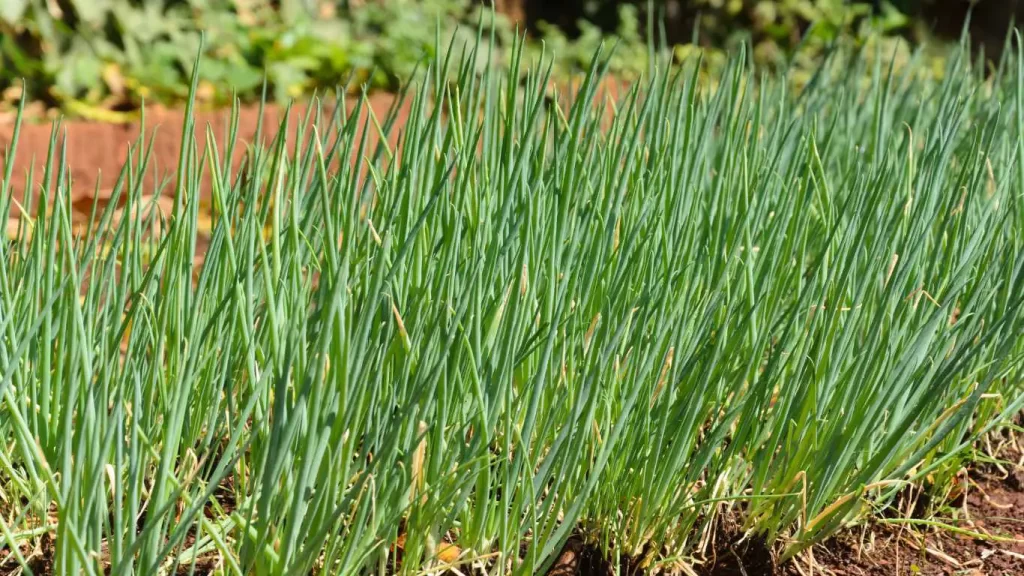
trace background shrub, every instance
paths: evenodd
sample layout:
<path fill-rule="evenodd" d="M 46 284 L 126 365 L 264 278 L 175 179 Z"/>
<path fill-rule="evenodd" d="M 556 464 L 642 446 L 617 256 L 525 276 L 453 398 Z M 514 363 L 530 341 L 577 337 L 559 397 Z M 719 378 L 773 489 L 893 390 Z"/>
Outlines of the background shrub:
<path fill-rule="evenodd" d="M 184 98 L 187 88 L 187 73 L 198 49 L 201 30 L 207 32 L 199 95 L 200 105 L 219 107 L 236 95 L 248 101 L 258 99 L 265 76 L 272 99 L 283 100 L 338 86 L 392 89 L 435 49 L 435 24 L 440 24 L 440 41 L 474 42 L 474 35 L 469 33 L 490 3 L 477 0 L 4 0 L 0 5 L 0 107 L 9 107 L 21 96 L 20 79 L 24 79 L 38 107 L 58 108 L 73 115 L 116 121 L 145 101 L 174 105 Z M 742 42 L 751 42 L 755 62 L 770 65 L 801 63 L 809 68 L 826 46 L 840 38 L 864 39 L 866 30 L 915 41 L 931 28 L 947 36 L 956 34 L 966 17 L 969 1 L 898 0 L 894 2 L 831 0 L 575 0 L 554 3 L 544 0 L 503 0 L 495 4 L 499 11 L 492 30 L 506 49 L 520 25 L 536 40 L 544 40 L 548 55 L 555 55 L 557 75 L 582 69 L 599 43 L 612 35 L 621 41 L 610 67 L 612 73 L 632 79 L 647 69 L 646 40 L 650 32 L 687 53 L 693 45 L 725 51 Z M 1018 10 L 1018 2 L 981 2 L 974 13 L 979 43 L 1000 47 L 1007 23 Z M 499 53 L 491 64 L 507 64 L 507 56 Z M 536 55 L 541 45 L 534 42 L 528 52 Z"/>

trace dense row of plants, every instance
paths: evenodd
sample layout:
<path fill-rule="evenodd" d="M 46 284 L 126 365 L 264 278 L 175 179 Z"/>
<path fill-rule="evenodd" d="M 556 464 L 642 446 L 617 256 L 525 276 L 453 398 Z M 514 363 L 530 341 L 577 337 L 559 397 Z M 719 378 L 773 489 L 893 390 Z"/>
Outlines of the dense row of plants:
<path fill-rule="evenodd" d="M 799 92 L 781 75 L 756 76 L 741 54 L 710 84 L 697 82 L 698 62 L 661 68 L 617 102 L 601 96 L 599 55 L 570 107 L 546 96 L 550 60 L 531 61 L 517 45 L 509 72 L 478 65 L 490 57 L 475 44 L 441 49 L 403 93 L 412 110 L 396 148 L 385 138 L 370 148 L 360 127 L 390 135 L 397 114 L 372 118 L 364 106 L 311 109 L 295 142 L 282 129 L 269 147 L 250 146 L 243 169 L 232 173 L 233 133 L 226 149 L 188 120 L 168 213 L 145 175 L 150 147 L 141 140 L 127 161 L 109 205 L 75 221 L 59 127 L 55 127 L 46 170 L 26 192 L 0 188 L 0 214 L 20 213 L 14 236 L 0 247 L 0 536 L 10 552 L 3 565 L 39 566 L 41 550 L 60 574 L 147 573 L 193 566 L 226 574 L 413 573 L 456 565 L 518 575 L 542 572 L 575 533 L 614 557 L 629 557 L 648 570 L 680 569 L 701 561 L 706 539 L 727 521 L 790 558 L 916 486 L 942 500 L 975 439 L 1021 408 L 1024 359 L 1024 60 L 1012 54 L 988 77 L 963 54 L 949 61 L 942 78 L 914 73 L 921 63 L 913 58 L 899 74 L 858 52 L 835 54 Z M 198 231 L 207 214 L 198 192 L 204 176 L 212 179 L 212 234 L 200 245 Z M 17 143 L 5 163 L 8 183 Z"/>
<path fill-rule="evenodd" d="M 205 31 L 204 63 L 196 96 L 202 106 L 229 105 L 235 95 L 247 101 L 259 100 L 264 77 L 268 81 L 272 98 L 278 102 L 350 81 L 352 86 L 392 89 L 433 51 L 434 22 L 441 24 L 443 37 L 472 42 L 471 30 L 481 14 L 481 4 L 470 0 L 377 0 L 356 2 L 341 0 L 66 0 L 6 0 L 0 4 L 0 108 L 12 109 L 19 99 L 21 80 L 27 81 L 36 102 L 33 117 L 46 107 L 74 116 L 117 121 L 132 118 L 142 101 L 176 106 L 186 99 L 191 60 Z M 809 70 L 819 62 L 824 46 L 840 36 L 858 37 L 865 26 L 887 34 L 904 29 L 908 21 L 887 3 L 884 11 L 873 11 L 866 2 L 848 6 L 840 0 L 805 0 L 798 2 L 712 2 L 700 0 L 689 9 L 703 10 L 693 44 L 726 48 L 748 39 L 755 47 L 753 55 L 762 64 L 785 65 L 795 52 L 802 54 L 798 64 Z M 632 79 L 647 71 L 648 52 L 644 37 L 660 37 L 646 17 L 666 14 L 658 1 L 650 13 L 624 1 L 613 6 L 615 24 L 607 30 L 583 18 L 571 40 L 560 28 L 540 23 L 528 48 L 531 54 L 539 53 L 542 40 L 557 59 L 554 74 L 560 76 L 581 69 L 609 32 L 621 44 L 609 68 L 611 74 Z M 508 68 L 516 25 L 500 14 L 492 22 L 500 48 L 490 64 Z"/>

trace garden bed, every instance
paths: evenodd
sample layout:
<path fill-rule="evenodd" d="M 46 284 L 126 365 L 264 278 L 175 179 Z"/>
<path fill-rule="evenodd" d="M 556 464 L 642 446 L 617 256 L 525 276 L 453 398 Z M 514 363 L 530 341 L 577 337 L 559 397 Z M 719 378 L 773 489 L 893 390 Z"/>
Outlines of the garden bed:
<path fill-rule="evenodd" d="M 1024 573 L 1024 459 L 1018 447 L 1012 446 L 1003 457 L 1008 461 L 998 465 L 979 465 L 966 472 L 964 483 L 965 493 L 944 510 L 944 518 L 911 518 L 923 522 L 915 525 L 904 523 L 898 519 L 884 525 L 880 519 L 868 519 L 865 526 L 842 533 L 822 545 L 815 547 L 813 555 L 798 559 L 782 572 L 788 576 L 807 576 L 813 573 L 841 576 L 894 576 L 898 575 L 951 576 L 1011 576 Z M 948 527 L 930 526 L 926 523 L 943 521 Z M 813 560 L 817 565 L 813 572 L 810 564 Z"/>
<path fill-rule="evenodd" d="M 776 563 L 773 552 L 759 540 L 738 542 L 736 533 L 724 529 L 707 554 L 703 564 L 695 567 L 696 576 L 903 576 L 1015 576 L 1024 573 L 1024 456 L 1017 444 L 1016 435 L 1005 434 L 1007 442 L 999 464 L 983 464 L 964 472 L 965 496 L 952 504 L 948 511 L 959 514 L 959 519 L 949 521 L 949 525 L 965 532 L 958 533 L 950 529 L 898 523 L 885 524 L 869 518 L 863 526 L 841 532 L 798 558 L 780 566 Z M 587 546 L 581 536 L 572 536 L 546 576 L 613 576 L 616 569 L 596 546 Z M 37 548 L 22 550 L 36 574 L 52 573 L 54 548 L 52 538 L 41 539 Z M 619 576 L 637 576 L 646 573 L 629 558 L 622 560 L 618 568 Z M 210 574 L 217 566 L 216 555 L 197 560 L 195 576 Z M 0 576 L 18 572 L 5 552 L 0 552 Z M 216 496 L 223 510 L 230 512 L 235 508 L 228 489 Z M 191 573 L 188 565 L 177 569 L 183 575 Z M 666 576 L 687 573 L 667 571 Z M 453 576 L 463 573 L 448 571 Z"/>
<path fill-rule="evenodd" d="M 895 519 L 869 518 L 862 525 L 843 531 L 789 562 L 779 566 L 772 550 L 758 539 L 743 540 L 733 528 L 721 529 L 702 564 L 695 566 L 697 576 L 905 576 L 1014 576 L 1024 573 L 1024 456 L 1017 443 L 1017 436 L 1007 433 L 1000 436 L 1006 440 L 999 463 L 981 464 L 963 472 L 963 494 L 943 510 L 950 518 L 899 518 Z M 617 572 L 597 547 L 587 546 L 578 535 L 568 542 L 548 576 L 611 576 Z M 617 573 L 622 576 L 638 576 L 645 573 L 632 558 L 621 560 Z M 662 574 L 687 574 L 683 572 L 667 571 Z M 940 522 L 947 526 L 928 525 Z"/>
<path fill-rule="evenodd" d="M 258 563 L 280 573 L 420 573 L 450 568 L 533 574 L 555 569 L 584 574 L 607 572 L 606 554 L 630 557 L 614 568 L 749 575 L 868 568 L 901 570 L 916 533 L 917 572 L 958 565 L 997 570 L 1018 559 L 1017 519 L 1003 505 L 1019 501 L 1019 477 L 970 463 L 971 446 L 1021 409 L 1024 259 L 1019 238 L 1021 172 L 1012 168 L 1024 119 L 1004 120 L 1007 100 L 1024 110 L 1024 91 L 1008 80 L 975 91 L 976 74 L 954 63 L 941 81 L 907 76 L 897 84 L 853 58 L 857 73 L 830 67 L 804 93 L 788 93 L 788 78 L 753 79 L 738 65 L 711 88 L 691 80 L 701 71 L 654 77 L 603 118 L 585 101 L 566 111 L 553 106 L 539 77 L 510 86 L 487 74 L 425 92 L 375 151 L 358 148 L 374 122 L 334 126 L 342 144 L 334 150 L 329 130 L 306 132 L 297 158 L 286 148 L 253 150 L 214 167 L 187 163 L 179 197 L 150 185 L 126 190 L 86 238 L 60 211 L 17 214 L 0 279 L 0 357 L 13 368 L 0 381 L 9 437 L 5 540 L 57 572 L 176 569 L 192 563 L 241 575 Z M 94 170 L 106 152 L 97 133 L 73 146 L 91 153 L 61 171 Z M 916 489 L 944 498 L 959 478 L 963 501 L 916 510 Z M 255 121 L 238 118 L 237 153 L 255 138 Z M 150 168 L 159 180 L 174 164 L 162 151 Z M 73 204 L 80 218 L 90 194 L 78 181 Z M 3 205 L 16 204 L 22 190 L 4 185 Z M 177 150 L 189 130 L 160 134 Z M 218 213 L 207 216 L 192 199 L 207 196 Z M 18 157 L 33 157 L 38 142 L 18 145 Z M 208 195 L 204 178 L 228 177 Z M 952 519 L 962 505 L 974 524 Z M 969 531 L 969 546 L 948 535 Z M 843 529 L 854 523 L 875 540 Z"/>

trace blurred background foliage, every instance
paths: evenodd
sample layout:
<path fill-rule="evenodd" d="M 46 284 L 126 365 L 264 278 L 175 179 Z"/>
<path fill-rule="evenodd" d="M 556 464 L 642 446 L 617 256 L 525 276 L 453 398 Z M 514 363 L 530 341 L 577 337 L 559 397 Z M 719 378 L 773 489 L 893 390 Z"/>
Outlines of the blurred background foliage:
<path fill-rule="evenodd" d="M 110 121 L 129 119 L 143 101 L 174 107 L 187 95 L 189 69 L 198 51 L 201 31 L 206 33 L 199 97 L 203 107 L 223 106 L 236 95 L 244 101 L 258 100 L 265 75 L 272 99 L 280 101 L 343 85 L 393 90 L 435 46 L 436 23 L 442 42 L 471 43 L 479 16 L 490 30 L 490 4 L 474 0 L 0 0 L 0 108 L 10 108 L 20 97 L 23 78 L 32 96 L 34 109 Z M 620 41 L 610 66 L 612 73 L 629 79 L 646 71 L 648 63 L 647 37 L 665 41 L 679 58 L 704 48 L 709 67 L 742 42 L 750 42 L 753 62 L 767 66 L 813 66 L 828 45 L 839 40 L 864 43 L 877 40 L 906 47 L 934 35 L 946 38 L 957 36 L 973 3 L 967 0 L 652 0 L 497 0 L 493 31 L 501 46 L 510 45 L 517 30 L 529 33 L 531 53 L 538 55 L 542 43 L 555 58 L 556 72 L 563 77 L 584 67 L 599 43 L 611 37 Z M 978 43 L 1001 47 L 1008 23 L 1018 11 L 1018 0 L 994 0 L 974 5 L 972 33 Z M 499 50 L 487 65 L 503 65 L 505 55 Z"/>

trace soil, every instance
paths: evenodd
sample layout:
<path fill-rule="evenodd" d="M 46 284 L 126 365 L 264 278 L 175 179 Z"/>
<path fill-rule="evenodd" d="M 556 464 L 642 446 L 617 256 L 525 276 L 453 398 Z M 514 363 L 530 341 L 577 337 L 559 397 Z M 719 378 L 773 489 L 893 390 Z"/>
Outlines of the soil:
<path fill-rule="evenodd" d="M 707 553 L 706 563 L 695 568 L 699 576 L 1024 576 L 1024 454 L 1015 449 L 1003 457 L 1013 463 L 1002 466 L 982 465 L 969 473 L 969 489 L 957 504 L 960 520 L 945 520 L 946 524 L 987 538 L 958 534 L 946 529 L 890 524 L 878 520 L 859 530 L 842 533 L 780 567 L 773 552 L 762 540 L 740 540 L 739 535 L 726 528 L 719 544 Z M 585 546 L 580 539 L 572 538 L 566 545 L 548 576 L 610 576 L 616 572 L 596 548 Z M 632 576 L 644 573 L 625 560 L 618 569 L 621 576 Z"/>
<path fill-rule="evenodd" d="M 66 138 L 68 167 L 74 195 L 92 197 L 98 189 L 101 196 L 109 195 L 128 156 L 129 147 L 139 143 L 140 123 L 115 124 L 76 120 L 62 123 L 60 138 Z M 153 146 L 146 176 L 145 190 L 152 191 L 154 182 L 167 180 L 171 184 L 163 189 L 167 193 L 172 192 L 183 133 L 184 111 L 157 108 L 146 112 L 145 140 L 147 145 L 152 137 Z M 25 123 L 21 127 L 11 181 L 12 188 L 19 198 L 25 189 L 30 168 L 34 171 L 34 186 L 37 190 L 43 177 L 52 128 L 50 123 Z M 220 154 L 225 154 L 230 111 L 206 111 L 195 113 L 196 141 L 200 156 L 205 152 L 207 127 L 211 131 Z M 256 131 L 260 115 L 259 105 L 241 107 L 238 118 L 237 139 L 231 165 L 237 169 L 240 165 L 247 145 L 255 144 Z M 263 110 L 263 144 L 267 145 L 278 132 L 286 111 L 283 107 L 269 105 Z M 369 96 L 369 107 L 381 123 L 396 100 L 394 94 L 378 93 Z M 309 105 L 299 105 L 292 108 L 288 125 L 288 144 L 293 147 L 299 126 L 305 117 Z M 13 136 L 14 123 L 0 121 L 0 150 L 9 150 Z M 367 145 L 371 151 L 379 140 L 378 133 L 371 125 L 367 137 Z M 399 113 L 398 124 L 403 124 L 411 106 L 411 99 L 407 99 Z M 334 110 L 333 104 L 323 103 L 322 112 L 325 124 Z M 359 118 L 357 138 L 361 135 L 367 114 L 365 106 Z M 399 131 L 392 130 L 390 140 L 392 144 L 397 142 Z M 142 150 L 134 150 L 134 162 L 138 163 Z M 346 102 L 349 114 L 353 110 L 355 102 L 351 100 Z M 209 179 L 204 182 L 203 193 L 209 193 Z M 59 160 L 60 140 L 55 155 Z"/>
<path fill-rule="evenodd" d="M 845 533 L 814 549 L 815 573 L 858 576 L 1017 576 L 1024 575 L 1024 460 L 1019 450 L 1007 456 L 1015 465 L 1004 466 L 1003 470 L 991 465 L 982 466 L 969 473 L 969 487 L 958 511 L 959 519 L 945 520 L 948 524 L 972 533 L 987 535 L 992 538 L 982 538 L 954 533 L 948 530 L 882 524 L 866 527 L 861 533 Z M 809 576 L 808 556 L 786 566 L 785 576 Z"/>
<path fill-rule="evenodd" d="M 697 576 L 936 576 L 1024 576 L 1024 453 L 1017 451 L 1007 457 L 1014 463 L 1001 468 L 991 465 L 980 466 L 970 473 L 970 488 L 960 504 L 961 520 L 946 523 L 976 534 L 986 534 L 986 538 L 958 534 L 944 529 L 926 530 L 887 524 L 880 520 L 859 530 L 842 533 L 789 563 L 779 566 L 771 549 L 762 541 L 756 539 L 740 542 L 737 534 L 727 535 L 708 555 L 707 562 L 697 568 Z M 610 576 L 616 572 L 596 547 L 586 545 L 580 538 L 572 537 L 566 544 L 547 576 Z M 49 574 L 53 569 L 54 539 L 47 533 L 41 537 L 34 548 L 22 548 L 35 574 Z M 211 555 L 197 558 L 194 574 L 208 574 L 217 567 L 217 559 Z M 0 575 L 17 573 L 16 566 L 4 551 L 0 550 Z M 624 559 L 619 567 L 620 576 L 634 576 L 644 573 L 628 559 Z M 225 508 L 232 510 L 234 503 L 229 490 L 225 490 L 216 497 Z M 188 574 L 192 565 L 178 566 L 178 574 Z"/>
<path fill-rule="evenodd" d="M 38 549 L 30 551 L 31 557 L 25 556 L 28 565 L 34 574 L 49 574 L 53 572 L 54 565 L 55 545 L 54 539 L 48 534 L 44 534 L 40 539 Z"/>
<path fill-rule="evenodd" d="M 706 563 L 695 568 L 697 576 L 775 576 L 783 573 L 778 570 L 771 551 L 764 541 L 756 539 L 740 542 L 739 534 L 731 534 L 712 550 Z M 566 544 L 547 576 L 615 576 L 614 563 L 608 561 L 597 547 L 584 544 L 580 538 L 572 537 Z M 623 558 L 618 568 L 618 576 L 643 576 L 646 572 L 637 563 L 628 558 Z"/>
<path fill-rule="evenodd" d="M 713 550 L 711 561 L 697 572 L 701 576 L 774 576 L 780 572 L 776 567 L 771 550 L 763 540 L 757 539 L 739 542 L 738 534 Z"/>
<path fill-rule="evenodd" d="M 98 197 L 102 206 L 109 197 L 132 147 L 133 163 L 137 165 L 146 146 L 152 142 L 152 149 L 143 186 L 144 197 L 160 191 L 168 199 L 173 193 L 183 131 L 184 111 L 155 107 L 146 111 L 145 144 L 141 150 L 138 145 L 141 128 L 139 122 L 115 124 L 81 120 L 60 123 L 54 165 L 59 162 L 62 143 L 66 141 L 66 159 L 71 183 L 72 199 L 79 211 L 87 214 L 93 198 Z M 33 199 L 37 198 L 43 179 L 53 127 L 51 122 L 31 122 L 26 120 L 21 126 L 10 184 L 10 188 L 19 201 L 23 201 L 30 169 L 33 174 Z M 195 138 L 200 159 L 207 149 L 207 129 L 211 133 L 219 155 L 226 152 L 230 110 L 195 112 Z M 359 141 L 366 128 L 366 154 L 372 153 L 381 135 L 369 120 L 367 108 L 371 110 L 381 126 L 398 99 L 393 93 L 371 93 L 358 118 L 355 141 Z M 232 166 L 236 171 L 241 165 L 247 147 L 255 144 L 260 112 L 258 105 L 240 107 Z M 298 128 L 304 129 L 303 148 L 308 142 L 311 126 L 302 123 L 310 105 L 300 104 L 292 107 L 287 126 L 289 156 L 293 155 Z M 286 110 L 280 106 L 267 105 L 263 117 L 263 146 L 269 145 L 279 132 Z M 398 110 L 393 127 L 388 133 L 389 146 L 394 150 L 400 147 L 401 134 L 412 106 L 411 93 Z M 13 139 L 14 121 L 0 118 L 0 180 Z M 600 86 L 596 102 L 608 96 L 614 99 L 626 96 L 625 83 L 609 78 Z M 320 138 L 333 143 L 335 135 L 326 127 L 334 110 L 334 103 L 323 102 Z M 563 105 L 579 84 L 557 86 Z M 210 191 L 210 170 L 207 166 L 201 186 L 201 195 L 207 198 Z M 352 113 L 356 98 L 346 100 L 346 117 Z M 11 207 L 11 221 L 19 217 L 19 208 L 16 204 Z M 611 120 L 611 107 L 606 108 L 605 125 Z M 357 161 L 354 151 L 349 162 Z"/>

